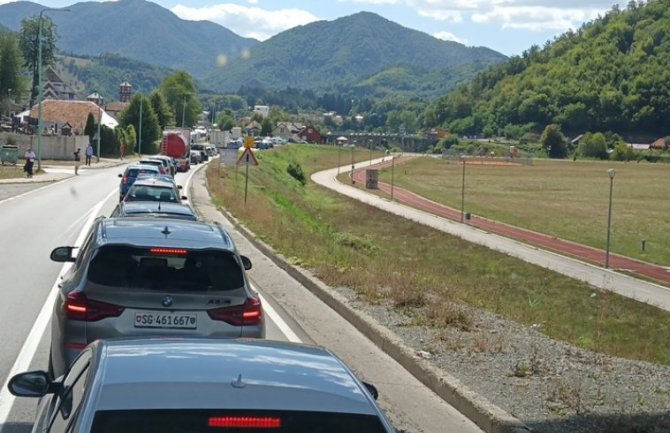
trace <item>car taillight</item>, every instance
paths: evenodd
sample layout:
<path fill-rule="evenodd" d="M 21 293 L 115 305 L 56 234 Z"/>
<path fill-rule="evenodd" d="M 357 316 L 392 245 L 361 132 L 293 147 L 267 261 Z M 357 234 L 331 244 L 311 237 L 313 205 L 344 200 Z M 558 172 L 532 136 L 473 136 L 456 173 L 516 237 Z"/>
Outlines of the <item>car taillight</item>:
<path fill-rule="evenodd" d="M 63 306 L 66 318 L 73 320 L 94 322 L 109 317 L 118 317 L 123 313 L 124 308 L 116 305 L 95 301 L 88 299 L 84 293 L 80 292 L 69 292 Z"/>
<path fill-rule="evenodd" d="M 226 416 L 224 417 L 210 417 L 208 421 L 208 427 L 229 428 L 253 428 L 257 429 L 270 428 L 281 428 L 281 419 L 274 417 L 263 417 L 241 416 Z"/>
<path fill-rule="evenodd" d="M 262 308 L 260 300 L 256 298 L 248 298 L 244 304 L 236 306 L 227 307 L 212 309 L 207 311 L 209 316 L 212 320 L 223 321 L 235 326 L 246 326 L 259 325 L 262 321 Z"/>
<path fill-rule="evenodd" d="M 129 181 L 127 176 L 125 176 L 122 178 L 122 182 L 124 185 L 128 184 Z"/>
<path fill-rule="evenodd" d="M 152 254 L 165 255 L 183 256 L 188 254 L 188 251 L 184 249 L 153 247 L 155 248 L 150 248 L 149 252 Z"/>

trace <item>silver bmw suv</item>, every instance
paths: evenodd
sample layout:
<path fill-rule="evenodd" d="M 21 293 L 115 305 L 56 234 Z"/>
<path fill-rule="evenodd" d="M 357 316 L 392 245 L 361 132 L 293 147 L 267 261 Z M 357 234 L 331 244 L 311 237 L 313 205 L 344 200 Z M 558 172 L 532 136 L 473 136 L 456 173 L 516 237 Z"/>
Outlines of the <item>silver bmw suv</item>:
<path fill-rule="evenodd" d="M 52 316 L 52 334 L 49 370 L 53 377 L 61 375 L 82 349 L 97 339 L 132 336 L 207 338 L 265 337 L 264 316 L 259 296 L 250 288 L 245 271 L 253 266 L 248 258 L 240 255 L 228 233 L 220 226 L 201 222 L 152 218 L 101 218 L 94 223 L 76 258 L 73 247 L 65 246 L 53 249 L 51 259 L 58 262 L 75 262 L 63 278 Z"/>

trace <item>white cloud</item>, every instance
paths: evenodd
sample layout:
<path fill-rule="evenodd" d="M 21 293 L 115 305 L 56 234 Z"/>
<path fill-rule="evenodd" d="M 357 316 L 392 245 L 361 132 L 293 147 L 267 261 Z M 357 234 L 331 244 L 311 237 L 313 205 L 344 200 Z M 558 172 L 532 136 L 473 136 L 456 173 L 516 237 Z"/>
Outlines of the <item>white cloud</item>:
<path fill-rule="evenodd" d="M 484 13 L 476 13 L 472 15 L 472 20 L 477 23 L 497 23 L 504 29 L 508 28 L 513 29 L 521 29 L 535 31 L 560 31 L 578 27 L 582 23 L 593 19 L 604 12 L 603 10 L 593 9 L 563 9 L 550 7 L 534 6 L 524 6 L 522 7 L 496 7 Z"/>
<path fill-rule="evenodd" d="M 231 30 L 241 36 L 264 40 L 278 33 L 293 27 L 310 23 L 320 19 L 307 11 L 300 9 L 283 9 L 274 11 L 266 10 L 256 7 L 250 7 L 234 4 L 219 4 L 207 7 L 196 8 L 180 5 L 174 7 L 170 10 L 181 18 L 188 20 L 208 20 L 219 24 Z M 253 3 L 257 0 L 249 0 Z"/>
<path fill-rule="evenodd" d="M 456 23 L 463 21 L 463 16 L 462 12 L 449 10 L 425 10 L 419 9 L 418 11 L 419 15 L 429 18 L 432 18 L 439 21 L 446 21 Z"/>
<path fill-rule="evenodd" d="M 434 37 L 443 40 L 448 41 L 452 41 L 460 43 L 465 45 L 469 45 L 467 39 L 458 37 L 452 33 L 447 31 L 441 31 L 433 34 Z"/>
<path fill-rule="evenodd" d="M 365 3 L 372 4 L 387 3 L 402 4 L 415 9 L 420 16 L 431 18 L 438 21 L 461 22 L 467 15 L 474 23 L 487 24 L 496 24 L 503 28 L 521 29 L 539 31 L 556 30 L 560 31 L 577 27 L 585 21 L 591 20 L 607 12 L 614 5 L 615 0 L 464 0 L 348 0 L 357 3 Z"/>

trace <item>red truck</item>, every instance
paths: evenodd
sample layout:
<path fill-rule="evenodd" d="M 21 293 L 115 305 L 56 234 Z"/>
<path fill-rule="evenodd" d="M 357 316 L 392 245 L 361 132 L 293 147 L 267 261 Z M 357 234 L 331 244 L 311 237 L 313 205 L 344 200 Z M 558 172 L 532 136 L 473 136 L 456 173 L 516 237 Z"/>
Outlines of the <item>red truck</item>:
<path fill-rule="evenodd" d="M 163 130 L 163 139 L 161 143 L 161 154 L 174 158 L 177 162 L 177 171 L 184 172 L 188 171 L 190 168 L 190 130 L 184 129 L 175 129 L 171 130 Z"/>

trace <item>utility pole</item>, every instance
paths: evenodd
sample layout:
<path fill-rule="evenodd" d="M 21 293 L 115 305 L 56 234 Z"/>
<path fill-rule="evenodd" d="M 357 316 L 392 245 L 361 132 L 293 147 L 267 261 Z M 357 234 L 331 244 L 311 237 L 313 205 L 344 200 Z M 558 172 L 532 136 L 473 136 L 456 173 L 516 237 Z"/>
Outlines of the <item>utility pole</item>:
<path fill-rule="evenodd" d="M 186 101 L 186 97 L 185 95 L 183 100 L 182 115 L 182 119 L 181 126 L 183 130 L 185 126 L 185 117 Z"/>
<path fill-rule="evenodd" d="M 98 99 L 99 113 L 97 137 L 97 162 L 101 161 L 100 160 L 100 150 L 101 134 L 102 112 L 102 99 L 99 93 L 96 90 L 96 92 Z"/>
<path fill-rule="evenodd" d="M 461 211 L 460 222 L 463 223 L 464 221 L 464 211 L 465 189 L 465 177 L 466 161 L 464 156 L 461 156 L 461 160 L 463 165 L 462 170 L 462 188 L 461 207 Z"/>
<path fill-rule="evenodd" d="M 142 125 L 143 107 L 143 96 L 140 92 L 140 108 L 139 119 L 138 132 L 138 152 L 141 156 L 142 129 Z"/>

